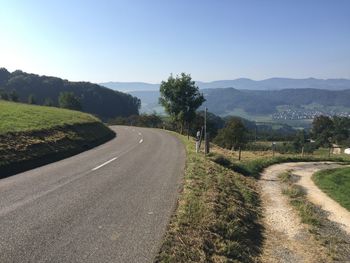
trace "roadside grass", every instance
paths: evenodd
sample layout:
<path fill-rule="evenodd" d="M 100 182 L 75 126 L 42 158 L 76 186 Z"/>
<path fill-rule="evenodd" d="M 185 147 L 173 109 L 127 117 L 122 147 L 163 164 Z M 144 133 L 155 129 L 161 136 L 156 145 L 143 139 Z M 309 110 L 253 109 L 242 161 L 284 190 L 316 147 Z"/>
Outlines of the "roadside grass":
<path fill-rule="evenodd" d="M 48 129 L 59 126 L 72 125 L 80 123 L 96 122 L 100 121 L 92 115 L 76 111 L 51 107 L 24 104 L 11 102 L 0 100 L 0 134 L 4 134 L 10 132 L 32 131 L 37 130 Z"/>
<path fill-rule="evenodd" d="M 238 161 L 238 153 L 224 149 L 212 144 L 210 153 L 206 157 L 201 153 L 196 155 L 193 140 L 177 134 L 184 143 L 187 153 L 187 159 L 183 190 L 178 202 L 178 206 L 172 218 L 164 241 L 155 262 L 257 262 L 260 254 L 263 228 L 260 221 L 261 211 L 257 182 L 261 172 L 270 165 L 287 162 L 324 161 L 349 162 L 350 158 L 346 157 L 315 155 L 304 155 L 280 154 L 276 153 L 274 157 L 270 151 L 255 152 L 242 151 L 243 161 Z M 282 180 L 291 184 L 290 189 L 285 192 L 292 197 L 291 203 L 299 212 L 304 222 L 314 227 L 315 232 L 320 224 L 319 218 L 319 211 L 312 204 L 305 202 L 304 193 L 301 188 L 292 185 L 295 179 L 289 174 L 284 174 Z M 334 243 L 329 239 L 324 242 L 329 242 L 328 247 Z"/>
<path fill-rule="evenodd" d="M 312 176 L 312 179 L 319 188 L 346 209 L 350 211 L 350 167 L 345 167 L 347 168 L 342 168 L 332 169 L 320 171 L 316 173 Z"/>
<path fill-rule="evenodd" d="M 179 200 L 177 210 L 172 218 L 163 244 L 155 262 L 254 262 L 254 258 L 258 255 L 261 239 L 261 233 L 259 221 L 260 209 L 259 200 L 254 179 L 243 176 L 215 162 L 210 158 L 205 157 L 203 153 L 195 154 L 194 141 L 183 136 L 178 135 L 185 145 L 187 153 L 187 159 L 183 190 L 182 194 Z"/>
<path fill-rule="evenodd" d="M 0 101 L 0 178 L 2 178 L 55 161 L 65 158 L 78 153 L 107 141 L 115 136 L 114 132 L 97 119 L 91 115 L 80 112 L 50 107 L 28 105 L 19 103 Z"/>

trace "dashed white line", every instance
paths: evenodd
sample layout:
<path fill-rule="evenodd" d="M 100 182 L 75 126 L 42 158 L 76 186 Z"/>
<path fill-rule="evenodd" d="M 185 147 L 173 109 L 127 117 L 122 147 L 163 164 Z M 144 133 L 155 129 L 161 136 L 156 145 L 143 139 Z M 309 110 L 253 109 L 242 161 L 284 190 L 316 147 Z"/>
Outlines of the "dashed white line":
<path fill-rule="evenodd" d="M 140 145 L 143 141 L 143 139 L 142 139 L 139 141 Z"/>
<path fill-rule="evenodd" d="M 104 163 L 92 169 L 92 171 L 94 171 L 112 162 L 118 158 L 119 157 L 115 157 L 111 159 L 112 160 L 107 161 Z"/>

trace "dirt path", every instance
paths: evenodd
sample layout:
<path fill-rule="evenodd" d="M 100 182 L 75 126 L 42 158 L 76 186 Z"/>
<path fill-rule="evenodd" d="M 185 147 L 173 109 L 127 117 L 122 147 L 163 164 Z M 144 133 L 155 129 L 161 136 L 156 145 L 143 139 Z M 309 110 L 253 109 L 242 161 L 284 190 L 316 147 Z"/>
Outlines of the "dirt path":
<path fill-rule="evenodd" d="M 318 205 L 324 210 L 329 213 L 328 219 L 336 223 L 346 232 L 350 235 L 350 212 L 346 209 L 340 205 L 319 189 L 314 183 L 311 178 L 314 173 L 320 170 L 326 169 L 330 169 L 339 167 L 339 165 L 335 164 L 326 163 L 322 164 L 308 163 L 304 163 L 293 168 L 293 174 L 300 176 L 300 179 L 297 183 L 305 189 L 307 194 L 307 198 L 312 202 L 317 205 Z"/>
<path fill-rule="evenodd" d="M 337 209 L 329 211 L 330 215 L 329 219 L 338 222 L 339 219 L 343 226 L 346 215 L 338 212 L 341 210 L 338 205 L 334 205 L 332 200 L 317 188 L 313 183 L 311 179 L 311 175 L 318 170 L 338 167 L 340 165 L 325 163 L 287 163 L 283 164 L 274 165 L 266 169 L 262 175 L 260 181 L 263 211 L 264 215 L 263 221 L 265 229 L 265 240 L 263 245 L 262 262 L 330 262 L 326 250 L 315 239 L 308 231 L 308 226 L 301 223 L 298 215 L 289 203 L 288 197 L 282 194 L 282 186 L 278 178 L 278 175 L 288 170 L 292 170 L 294 174 L 301 176 L 301 180 L 298 183 L 307 189 L 307 197 L 326 210 L 332 207 Z"/>

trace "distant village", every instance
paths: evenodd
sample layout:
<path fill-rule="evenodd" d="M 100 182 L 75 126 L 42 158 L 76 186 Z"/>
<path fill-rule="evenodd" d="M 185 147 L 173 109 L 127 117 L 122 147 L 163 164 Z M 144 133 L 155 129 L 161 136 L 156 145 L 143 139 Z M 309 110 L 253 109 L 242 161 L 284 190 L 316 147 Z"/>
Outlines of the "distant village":
<path fill-rule="evenodd" d="M 296 109 L 290 108 L 273 114 L 272 117 L 273 120 L 297 120 L 312 119 L 320 115 L 332 117 L 333 116 L 346 117 L 350 117 L 350 112 L 335 110 L 318 110 L 300 109 Z"/>

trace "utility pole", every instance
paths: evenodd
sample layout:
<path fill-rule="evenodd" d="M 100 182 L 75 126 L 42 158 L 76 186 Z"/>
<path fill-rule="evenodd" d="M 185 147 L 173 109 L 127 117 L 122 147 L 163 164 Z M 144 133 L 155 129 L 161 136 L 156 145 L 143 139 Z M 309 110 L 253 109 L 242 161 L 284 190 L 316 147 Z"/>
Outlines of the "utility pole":
<path fill-rule="evenodd" d="M 208 109 L 206 108 L 205 107 L 204 118 L 204 132 L 205 148 L 205 155 L 209 153 L 209 145 L 207 131 L 207 113 Z"/>
<path fill-rule="evenodd" d="M 303 158 L 304 154 L 304 146 L 302 146 L 302 150 L 301 155 Z"/>

